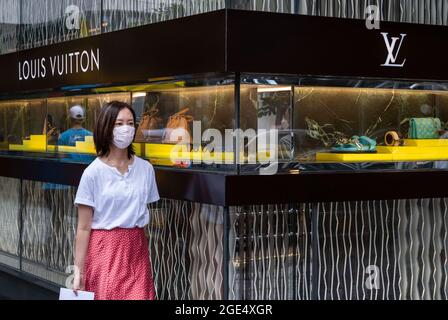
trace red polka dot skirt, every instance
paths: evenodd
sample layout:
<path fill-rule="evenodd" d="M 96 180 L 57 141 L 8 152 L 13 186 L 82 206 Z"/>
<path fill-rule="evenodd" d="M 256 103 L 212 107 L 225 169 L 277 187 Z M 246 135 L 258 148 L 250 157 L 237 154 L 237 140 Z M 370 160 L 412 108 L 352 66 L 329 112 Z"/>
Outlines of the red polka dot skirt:
<path fill-rule="evenodd" d="M 94 292 L 96 300 L 155 300 L 155 294 L 148 248 L 148 242 L 143 229 L 139 228 L 127 229 L 118 228 L 111 230 L 92 230 L 91 233 L 85 267 L 85 287 L 87 291 Z"/>

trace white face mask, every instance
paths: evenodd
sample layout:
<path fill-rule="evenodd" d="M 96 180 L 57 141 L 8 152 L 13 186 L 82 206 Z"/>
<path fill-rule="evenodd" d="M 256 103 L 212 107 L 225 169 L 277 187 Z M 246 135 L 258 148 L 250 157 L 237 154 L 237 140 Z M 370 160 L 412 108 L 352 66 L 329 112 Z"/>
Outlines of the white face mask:
<path fill-rule="evenodd" d="M 122 125 L 124 126 L 115 127 L 113 131 L 113 143 L 117 148 L 122 149 L 126 149 L 130 146 L 134 139 L 135 131 L 135 127 L 126 125 Z"/>

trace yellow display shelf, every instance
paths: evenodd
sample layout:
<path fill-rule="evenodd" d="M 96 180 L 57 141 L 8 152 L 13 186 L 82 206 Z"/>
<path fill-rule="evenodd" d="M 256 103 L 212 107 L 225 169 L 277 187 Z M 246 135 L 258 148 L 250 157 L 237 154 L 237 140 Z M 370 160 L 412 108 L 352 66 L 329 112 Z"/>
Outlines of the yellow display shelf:
<path fill-rule="evenodd" d="M 85 141 L 77 141 L 75 147 L 70 146 L 66 146 L 60 145 L 56 147 L 59 152 L 68 153 L 91 154 L 95 155 L 96 154 L 95 145 L 94 147 L 93 137 L 89 136 L 85 136 Z"/>
<path fill-rule="evenodd" d="M 383 154 L 379 153 L 375 154 L 367 154 L 345 153 L 316 153 L 316 160 L 319 161 L 345 162 L 362 162 L 389 161 L 393 161 L 393 154 L 389 153 Z"/>
<path fill-rule="evenodd" d="M 448 139 L 406 139 L 404 140 L 404 144 L 405 146 L 426 147 L 448 147 Z"/>
<path fill-rule="evenodd" d="M 170 144 L 145 144 L 145 157 L 151 159 L 151 163 L 161 165 L 171 166 L 175 165 L 171 159 L 173 152 L 174 154 L 174 162 L 186 161 L 193 161 L 218 164 L 233 163 L 235 157 L 233 152 L 207 152 L 202 150 L 190 152 L 188 151 L 183 152 L 181 147 Z M 258 161 L 269 161 L 269 154 L 264 153 L 258 153 L 257 157 Z M 247 160 L 242 155 L 241 160 L 243 162 Z"/>
<path fill-rule="evenodd" d="M 316 161 L 327 161 L 350 162 L 371 162 L 394 161 L 429 161 L 448 160 L 448 140 L 441 139 L 439 140 L 426 140 L 420 139 L 416 140 L 406 139 L 404 142 L 404 146 L 396 147 L 379 146 L 377 149 L 378 153 L 374 154 L 356 153 L 316 153 Z"/>
<path fill-rule="evenodd" d="M 448 151 L 448 147 L 418 147 L 408 146 L 404 146 L 402 147 L 378 147 L 377 149 L 379 153 L 403 154 L 407 154 L 412 155 L 416 154 L 419 155 L 437 155 L 445 153 Z"/>
<path fill-rule="evenodd" d="M 23 151 L 23 145 L 18 145 L 12 144 L 10 145 L 9 146 L 9 150 L 12 151 Z"/>
<path fill-rule="evenodd" d="M 31 135 L 29 140 L 23 140 L 23 144 L 19 145 L 15 144 L 10 144 L 9 146 L 9 150 L 14 151 L 18 151 L 39 152 L 46 152 L 46 135 Z"/>
<path fill-rule="evenodd" d="M 78 153 L 76 147 L 66 146 L 57 146 L 57 148 L 58 152 L 67 153 Z"/>
<path fill-rule="evenodd" d="M 84 141 L 78 141 L 76 142 L 75 151 L 74 150 L 75 153 L 92 154 L 96 155 L 96 150 L 95 148 L 93 136 L 86 136 Z"/>
<path fill-rule="evenodd" d="M 223 152 L 215 153 L 203 152 L 202 150 L 190 152 L 188 151 L 182 151 L 182 148 L 178 146 L 170 144 L 145 144 L 145 157 L 151 159 L 151 163 L 160 165 L 171 166 L 175 165 L 177 161 L 197 161 L 202 162 L 206 161 L 216 163 L 220 163 L 233 162 L 234 156 L 233 152 Z M 172 158 L 173 152 L 175 156 L 173 157 L 174 162 L 173 164 Z"/>
<path fill-rule="evenodd" d="M 47 139 L 46 135 L 31 135 L 29 140 L 24 140 L 22 145 L 13 144 L 9 145 L 9 150 L 16 151 L 39 152 L 58 152 L 73 153 L 92 154 L 96 154 L 96 153 L 92 136 L 86 136 L 84 142 L 76 142 L 76 147 L 68 146 L 61 146 L 47 145 Z"/>
<path fill-rule="evenodd" d="M 137 156 L 144 156 L 150 159 L 153 164 L 164 166 L 173 166 L 183 161 L 193 161 L 207 163 L 222 164 L 234 162 L 234 152 L 207 152 L 201 149 L 197 151 L 189 152 L 183 152 L 179 146 L 171 144 L 150 144 L 134 143 L 134 149 Z M 31 135 L 29 140 L 24 140 L 22 145 L 15 144 L 9 145 L 9 150 L 16 151 L 41 152 L 55 152 L 81 154 L 89 154 L 96 155 L 96 153 L 93 136 L 86 136 L 84 141 L 80 141 L 76 142 L 76 146 L 63 146 L 47 145 L 46 135 Z M 257 156 L 258 161 L 269 161 L 269 153 L 259 152 Z M 170 158 L 177 148 L 177 153 L 173 160 Z M 248 160 L 241 155 L 241 162 L 244 163 Z"/>
<path fill-rule="evenodd" d="M 141 157 L 143 153 L 142 152 L 143 144 L 139 143 L 133 143 L 135 154 L 140 157 Z"/>

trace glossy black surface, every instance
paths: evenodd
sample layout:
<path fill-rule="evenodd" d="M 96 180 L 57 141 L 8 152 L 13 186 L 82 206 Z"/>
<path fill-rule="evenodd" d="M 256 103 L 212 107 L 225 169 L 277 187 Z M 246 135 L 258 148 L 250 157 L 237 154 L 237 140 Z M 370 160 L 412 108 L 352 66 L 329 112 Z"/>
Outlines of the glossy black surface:
<path fill-rule="evenodd" d="M 444 187 L 448 179 L 448 171 L 432 170 L 411 170 L 379 172 L 342 172 L 290 174 L 282 174 L 270 176 L 250 175 L 216 174 L 197 171 L 185 171 L 156 167 L 156 177 L 160 195 L 164 198 L 225 206 L 302 202 L 303 203 L 341 201 L 431 198 L 448 197 L 448 189 Z M 56 161 L 0 157 L 0 176 L 77 186 L 86 165 L 71 163 L 64 163 Z"/>
<path fill-rule="evenodd" d="M 100 84 L 145 81 L 149 78 L 164 77 L 186 74 L 201 73 L 225 70 L 225 11 L 219 11 L 206 14 L 199 15 L 104 34 L 0 56 L 0 69 L 2 73 L 0 80 L 0 93 L 5 92 L 32 91 L 42 90 L 47 91 L 58 91 L 65 86 L 78 86 L 82 85 L 95 86 Z M 95 70 L 83 73 L 73 71 L 76 66 L 72 59 L 73 66 L 70 73 L 59 76 L 56 69 L 56 76 L 51 76 L 51 66 L 50 57 L 88 50 L 100 49 L 100 71 Z M 19 81 L 19 62 L 28 61 L 46 58 L 46 77 Z"/>
<path fill-rule="evenodd" d="M 428 80 L 447 80 L 448 61 L 446 57 L 448 50 L 444 35 L 448 34 L 448 27 L 386 22 L 382 22 L 380 30 L 368 30 L 363 20 L 345 19 L 233 10 L 221 10 L 214 12 L 148 25 L 5 55 L 0 56 L 0 69 L 2 73 L 0 80 L 0 92 L 52 90 L 66 86 L 93 85 L 144 81 L 151 78 L 213 72 L 241 72 L 359 77 Z M 100 71 L 65 75 L 34 80 L 18 81 L 18 71 L 19 61 L 44 57 L 48 59 L 52 56 L 98 48 L 101 52 Z M 383 67 L 389 55 L 383 33 L 387 33 L 390 44 L 393 38 L 405 35 L 400 51 L 396 45 L 393 52 L 397 65 L 406 60 L 403 67 Z"/>

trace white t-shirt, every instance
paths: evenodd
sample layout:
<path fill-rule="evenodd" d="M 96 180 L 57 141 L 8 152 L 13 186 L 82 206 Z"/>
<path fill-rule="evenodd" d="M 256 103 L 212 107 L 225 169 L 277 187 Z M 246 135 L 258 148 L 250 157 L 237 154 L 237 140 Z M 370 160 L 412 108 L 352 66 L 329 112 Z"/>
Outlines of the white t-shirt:
<path fill-rule="evenodd" d="M 80 205 L 84 205 L 92 207 L 94 211 L 92 225 L 92 229 L 101 229 L 110 230 L 116 228 L 126 228 L 143 227 L 149 223 L 149 212 L 147 204 L 160 200 L 155 179 L 154 169 L 150 163 L 134 155 L 134 163 L 130 165 L 127 173 L 123 175 L 114 167 L 108 165 L 98 158 L 97 158 L 85 169 L 80 182 L 74 202 L 76 206 Z"/>

